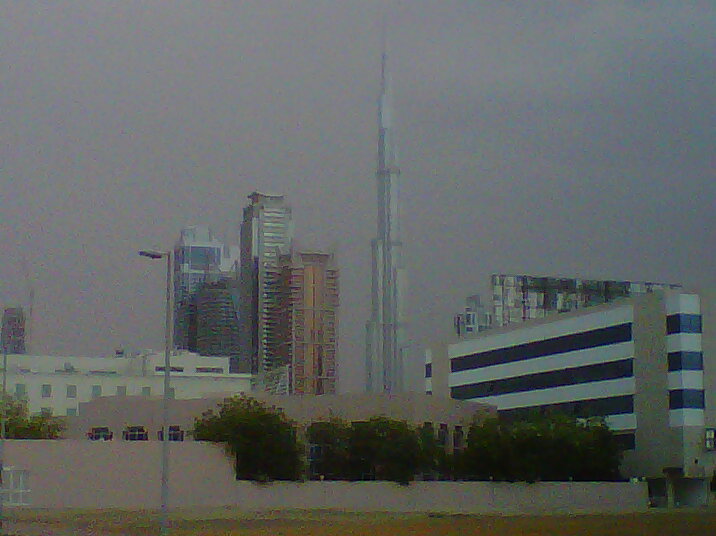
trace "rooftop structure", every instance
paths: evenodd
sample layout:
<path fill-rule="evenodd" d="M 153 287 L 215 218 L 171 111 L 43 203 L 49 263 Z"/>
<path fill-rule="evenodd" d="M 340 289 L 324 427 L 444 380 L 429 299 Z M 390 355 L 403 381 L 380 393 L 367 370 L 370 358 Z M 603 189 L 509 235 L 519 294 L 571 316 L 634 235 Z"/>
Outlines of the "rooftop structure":
<path fill-rule="evenodd" d="M 541 318 L 556 312 L 566 312 L 610 302 L 618 298 L 633 296 L 649 293 L 655 290 L 672 289 L 680 289 L 681 285 L 660 283 L 604 280 L 592 280 L 573 278 L 539 277 L 524 275 L 493 274 L 491 278 L 493 293 L 493 325 L 497 327 L 534 318 Z"/>
<path fill-rule="evenodd" d="M 7 389 L 9 394 L 21 400 L 26 400 L 30 413 L 50 412 L 56 415 L 77 415 L 80 402 L 85 402 L 103 396 L 153 396 L 163 394 L 164 354 L 151 352 L 129 355 L 119 352 L 116 357 L 43 356 L 23 355 L 8 355 Z M 169 395 L 178 399 L 243 393 L 251 390 L 251 376 L 247 374 L 233 374 L 229 372 L 230 362 L 228 357 L 203 357 L 186 352 L 171 355 L 172 391 Z"/>

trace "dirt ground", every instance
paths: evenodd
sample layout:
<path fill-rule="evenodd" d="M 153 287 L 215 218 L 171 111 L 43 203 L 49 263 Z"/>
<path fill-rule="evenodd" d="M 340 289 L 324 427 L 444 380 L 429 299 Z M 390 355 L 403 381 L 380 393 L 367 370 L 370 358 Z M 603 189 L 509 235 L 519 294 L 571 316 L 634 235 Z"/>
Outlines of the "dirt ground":
<path fill-rule="evenodd" d="M 340 535 L 363 536 L 411 536 L 416 535 L 445 536 L 598 536 L 702 536 L 716 533 L 716 509 L 697 511 L 651 511 L 646 513 L 622 515 L 538 516 L 487 516 L 404 514 L 357 514 L 333 512 L 269 512 L 249 514 L 225 508 L 225 510 L 173 512 L 170 517 L 170 534 L 174 536 L 200 535 L 205 536 L 331 536 Z M 20 510 L 7 512 L 5 534 L 29 536 L 141 536 L 159 534 L 159 519 L 156 513 L 129 511 L 59 512 Z"/>

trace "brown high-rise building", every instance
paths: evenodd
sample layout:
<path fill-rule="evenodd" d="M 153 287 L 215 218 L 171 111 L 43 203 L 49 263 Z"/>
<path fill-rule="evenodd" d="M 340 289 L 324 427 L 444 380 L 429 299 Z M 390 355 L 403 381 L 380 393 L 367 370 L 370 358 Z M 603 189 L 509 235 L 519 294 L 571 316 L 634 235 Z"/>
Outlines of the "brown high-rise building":
<path fill-rule="evenodd" d="M 278 263 L 279 298 L 269 320 L 275 327 L 275 332 L 269 352 L 275 356 L 277 366 L 271 378 L 267 378 L 267 390 L 292 394 L 335 394 L 338 374 L 336 365 L 339 294 L 339 274 L 333 254 L 303 251 L 281 256 Z"/>

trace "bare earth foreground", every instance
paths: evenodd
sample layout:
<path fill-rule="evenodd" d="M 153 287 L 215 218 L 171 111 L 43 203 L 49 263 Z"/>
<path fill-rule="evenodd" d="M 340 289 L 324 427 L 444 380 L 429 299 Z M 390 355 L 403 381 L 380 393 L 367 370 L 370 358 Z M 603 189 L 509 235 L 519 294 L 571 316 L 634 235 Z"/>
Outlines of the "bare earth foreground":
<path fill-rule="evenodd" d="M 250 535 L 303 536 L 319 535 L 392 536 L 415 535 L 446 536 L 450 535 L 503 536 L 559 536 L 563 535 L 638 536 L 646 535 L 677 536 L 716 534 L 716 509 L 672 512 L 654 511 L 637 514 L 557 516 L 481 516 L 406 514 L 361 514 L 357 513 L 284 511 L 278 512 L 244 513 L 229 509 L 220 510 L 186 511 L 171 513 L 171 534 L 179 536 L 192 535 L 219 536 Z M 158 518 L 156 513 L 112 510 L 87 512 L 10 510 L 6 522 L 6 534 L 33 536 L 110 536 L 137 536 L 158 534 Z"/>

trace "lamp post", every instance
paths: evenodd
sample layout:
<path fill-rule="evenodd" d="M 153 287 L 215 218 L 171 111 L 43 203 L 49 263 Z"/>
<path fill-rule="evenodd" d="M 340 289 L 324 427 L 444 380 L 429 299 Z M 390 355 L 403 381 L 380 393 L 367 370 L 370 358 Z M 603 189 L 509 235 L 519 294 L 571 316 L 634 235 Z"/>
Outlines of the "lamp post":
<path fill-rule="evenodd" d="M 162 406 L 162 444 L 161 467 L 161 526 L 160 535 L 168 534 L 169 458 L 169 441 L 168 424 L 170 380 L 170 357 L 172 342 L 172 291 L 171 287 L 172 277 L 172 258 L 171 251 L 141 250 L 138 255 L 155 260 L 166 257 L 167 261 L 166 290 L 165 342 L 164 377 L 164 388 Z"/>
<path fill-rule="evenodd" d="M 6 392 L 7 372 L 7 347 L 4 333 L 2 339 L 3 368 L 2 379 L 2 403 L 0 419 L 0 535 L 4 534 L 4 510 L 5 494 L 3 477 L 4 465 L 4 457 L 6 433 L 7 407 L 7 396 Z"/>

